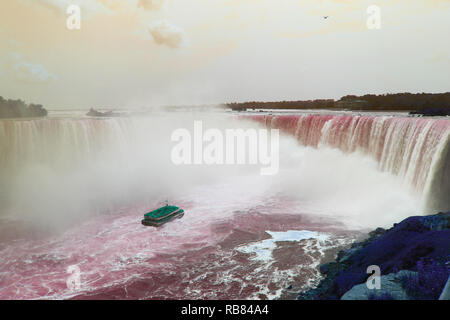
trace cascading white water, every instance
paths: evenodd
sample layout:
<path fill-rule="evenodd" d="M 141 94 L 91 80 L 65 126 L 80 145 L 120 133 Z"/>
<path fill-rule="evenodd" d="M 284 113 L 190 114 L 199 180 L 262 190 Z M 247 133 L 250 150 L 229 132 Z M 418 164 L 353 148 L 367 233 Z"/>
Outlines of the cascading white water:
<path fill-rule="evenodd" d="M 285 193 L 301 199 L 304 204 L 312 201 L 313 207 L 324 206 L 321 211 L 358 217 L 363 213 L 370 215 L 398 205 L 398 217 L 393 212 L 386 223 L 404 216 L 421 212 L 414 202 L 403 194 L 400 186 L 381 172 L 389 172 L 402 178 L 405 190 L 411 188 L 419 194 L 424 194 L 429 209 L 448 209 L 449 125 L 447 120 L 381 117 L 337 116 L 322 115 L 304 116 L 257 116 L 252 118 L 292 134 L 302 145 L 316 147 L 314 152 L 292 144 L 286 136 L 281 139 L 280 173 L 274 177 L 258 177 L 259 168 L 248 166 L 175 166 L 169 157 L 174 143 L 169 139 L 173 130 L 180 127 L 191 128 L 194 120 L 204 119 L 206 126 L 222 129 L 254 127 L 254 122 L 232 116 L 225 117 L 220 114 L 173 114 L 161 113 L 148 117 L 121 117 L 100 119 L 70 116 L 55 118 L 24 120 L 0 120 L 0 194 L 2 214 L 38 217 L 45 223 L 86 215 L 96 212 L 113 211 L 132 203 L 144 203 L 167 197 L 176 197 L 207 183 L 253 175 L 255 188 L 264 187 L 274 194 Z M 373 195 L 360 194 L 355 202 L 354 195 L 359 190 L 365 190 Z M 371 157 L 377 161 L 379 170 L 368 161 Z M 353 157 L 347 155 L 354 152 L 363 154 Z M 377 225 L 377 221 L 371 221 L 371 225 Z"/>
<path fill-rule="evenodd" d="M 445 119 L 413 118 L 385 116 L 381 117 L 371 116 L 347 116 L 309 115 L 307 116 L 253 116 L 252 118 L 272 128 L 279 128 L 288 133 L 294 135 L 302 145 L 320 148 L 324 146 L 336 148 L 346 153 L 358 151 L 370 156 L 378 162 L 380 170 L 389 172 L 400 177 L 404 184 L 410 187 L 423 197 L 424 210 L 450 210 L 450 142 L 450 121 Z"/>
<path fill-rule="evenodd" d="M 46 223 L 89 214 L 93 212 L 115 211 L 122 206 L 138 203 L 152 202 L 156 199 L 175 197 L 198 185 L 237 174 L 245 169 L 236 167 L 228 167 L 220 169 L 204 166 L 177 166 L 171 162 L 171 151 L 174 144 L 171 140 L 171 133 L 178 128 L 191 128 L 195 119 L 204 118 L 210 127 L 222 128 L 224 124 L 223 115 L 219 116 L 188 114 L 158 114 L 145 117 L 88 118 L 82 117 L 70 117 L 23 120 L 0 120 L 0 198 L 1 202 L 0 211 L 2 215 L 39 216 Z M 230 118 L 225 122 L 232 126 L 240 126 L 241 121 Z"/>

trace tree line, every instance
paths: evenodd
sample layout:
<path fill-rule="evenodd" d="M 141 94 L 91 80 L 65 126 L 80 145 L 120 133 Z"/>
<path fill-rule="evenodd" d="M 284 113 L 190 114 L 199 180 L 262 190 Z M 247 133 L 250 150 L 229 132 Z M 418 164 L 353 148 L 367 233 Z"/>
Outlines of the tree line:
<path fill-rule="evenodd" d="M 418 94 L 408 93 L 382 94 L 383 95 L 368 94 L 360 96 L 354 95 L 347 95 L 336 101 L 333 99 L 326 99 L 290 101 L 262 102 L 257 101 L 237 103 L 229 103 L 226 105 L 234 110 L 242 110 L 255 108 L 258 109 L 333 109 L 340 110 L 369 111 L 414 111 L 418 112 L 425 111 L 432 109 L 444 109 L 447 111 L 450 107 L 450 92 L 444 93 L 416 93 Z"/>
<path fill-rule="evenodd" d="M 43 117 L 48 114 L 47 110 L 40 104 L 34 104 L 32 103 L 28 104 L 21 100 L 5 99 L 0 95 L 0 118 L 9 118 L 32 117 Z"/>

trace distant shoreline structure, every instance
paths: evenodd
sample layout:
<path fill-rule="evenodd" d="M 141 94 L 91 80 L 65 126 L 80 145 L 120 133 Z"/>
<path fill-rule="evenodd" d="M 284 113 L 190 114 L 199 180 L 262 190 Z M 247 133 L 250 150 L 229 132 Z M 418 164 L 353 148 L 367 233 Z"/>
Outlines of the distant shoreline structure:
<path fill-rule="evenodd" d="M 91 109 L 86 113 L 86 116 L 95 117 L 110 117 L 119 116 L 122 114 L 111 111 L 109 111 L 101 112 L 93 108 L 89 108 Z"/>

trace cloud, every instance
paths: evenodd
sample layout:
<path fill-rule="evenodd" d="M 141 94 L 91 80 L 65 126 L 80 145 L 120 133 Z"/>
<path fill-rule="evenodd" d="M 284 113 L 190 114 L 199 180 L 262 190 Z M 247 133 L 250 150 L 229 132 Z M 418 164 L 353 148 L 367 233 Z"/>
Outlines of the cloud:
<path fill-rule="evenodd" d="M 153 38 L 156 43 L 160 45 L 165 45 L 171 48 L 178 48 L 183 45 L 186 41 L 186 35 L 183 29 L 180 28 L 171 24 L 165 20 L 160 20 L 155 22 L 150 26 L 149 31 Z"/>
<path fill-rule="evenodd" d="M 11 56 L 14 61 L 12 65 L 12 69 L 17 79 L 22 81 L 36 83 L 43 83 L 58 79 L 57 77 L 51 73 L 47 71 L 45 67 L 41 64 L 34 64 L 23 60 L 20 55 L 16 53 L 12 53 Z"/>
<path fill-rule="evenodd" d="M 138 5 L 138 7 L 142 7 L 143 9 L 151 11 L 152 10 L 159 10 L 166 4 L 166 0 L 139 0 Z"/>
<path fill-rule="evenodd" d="M 52 80 L 56 80 L 56 76 L 48 72 L 43 65 L 39 64 L 34 64 L 26 62 L 21 62 L 14 65 L 14 69 L 15 69 L 17 73 L 17 77 L 22 80 L 29 82 L 47 82 Z"/>

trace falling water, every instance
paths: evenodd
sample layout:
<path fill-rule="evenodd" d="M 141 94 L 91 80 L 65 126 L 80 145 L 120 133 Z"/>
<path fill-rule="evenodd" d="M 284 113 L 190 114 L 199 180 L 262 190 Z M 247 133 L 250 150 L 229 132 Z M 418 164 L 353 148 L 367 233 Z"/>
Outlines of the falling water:
<path fill-rule="evenodd" d="M 433 119 L 429 118 L 360 116 L 350 115 L 340 116 L 326 115 L 285 115 L 275 116 L 250 116 L 255 120 L 264 123 L 267 127 L 278 128 L 287 133 L 294 136 L 302 145 L 316 148 L 329 147 L 336 148 L 346 153 L 358 151 L 368 155 L 375 159 L 378 163 L 380 170 L 389 172 L 397 176 L 423 198 L 423 205 L 425 210 L 450 210 L 450 145 L 450 121 L 445 119 Z"/>

